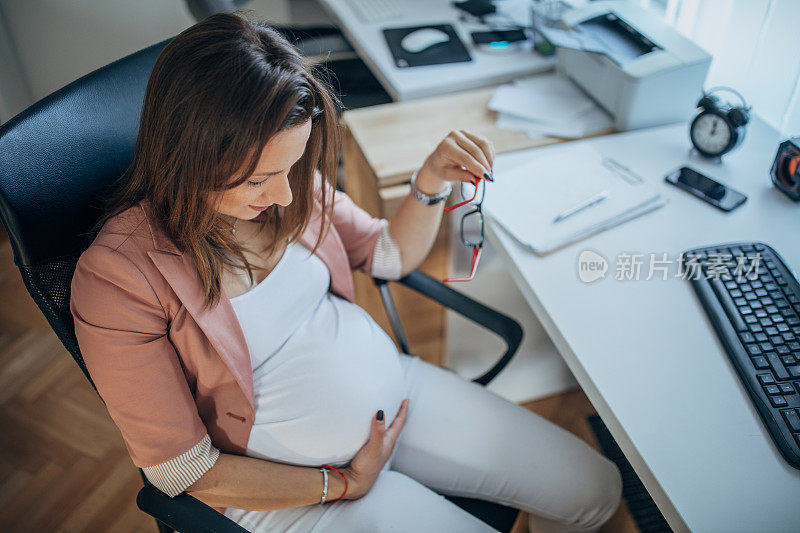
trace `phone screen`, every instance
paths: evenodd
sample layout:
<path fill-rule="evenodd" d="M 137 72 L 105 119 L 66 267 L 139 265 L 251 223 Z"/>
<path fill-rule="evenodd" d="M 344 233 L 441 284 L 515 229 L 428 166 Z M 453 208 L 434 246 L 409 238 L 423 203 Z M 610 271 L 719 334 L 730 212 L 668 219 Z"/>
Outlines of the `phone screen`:
<path fill-rule="evenodd" d="M 688 167 L 684 167 L 672 173 L 666 177 L 667 181 L 687 191 L 721 209 L 729 211 L 742 204 L 746 200 L 746 196 L 742 193 L 724 185 Z"/>

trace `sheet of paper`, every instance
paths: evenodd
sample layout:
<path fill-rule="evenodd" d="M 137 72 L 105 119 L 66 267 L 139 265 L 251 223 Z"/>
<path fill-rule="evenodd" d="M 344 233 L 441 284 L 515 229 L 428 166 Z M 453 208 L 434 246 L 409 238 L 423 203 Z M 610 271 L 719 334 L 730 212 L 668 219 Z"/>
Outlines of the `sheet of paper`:
<path fill-rule="evenodd" d="M 538 253 L 547 253 L 559 247 L 663 205 L 663 198 L 654 185 L 646 181 L 632 183 L 603 164 L 603 155 L 592 147 L 578 145 L 532 155 L 526 163 L 512 168 L 495 167 L 495 182 L 483 201 L 486 212 L 519 240 Z M 607 199 L 559 222 L 553 222 L 556 216 L 604 190 L 609 194 Z"/>
<path fill-rule="evenodd" d="M 498 88 L 489 103 L 489 109 L 548 123 L 562 123 L 570 120 L 584 113 L 595 106 L 594 102 L 570 81 L 556 74 L 550 74 L 526 78 Z"/>
<path fill-rule="evenodd" d="M 573 139 L 598 133 L 612 128 L 613 122 L 612 117 L 600 108 L 596 106 L 585 113 L 576 117 L 569 122 L 557 123 L 547 123 L 533 120 L 506 113 L 498 113 L 496 124 L 497 128 L 525 132 L 530 138 L 539 138 L 545 136 L 550 136 Z"/>

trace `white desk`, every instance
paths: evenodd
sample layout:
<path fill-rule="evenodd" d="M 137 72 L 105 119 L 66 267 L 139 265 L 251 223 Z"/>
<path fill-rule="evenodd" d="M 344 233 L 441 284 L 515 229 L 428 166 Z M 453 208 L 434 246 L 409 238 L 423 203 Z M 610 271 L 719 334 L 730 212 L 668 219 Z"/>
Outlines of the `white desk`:
<path fill-rule="evenodd" d="M 638 280 L 620 281 L 613 278 L 616 258 L 620 252 L 667 253 L 670 260 L 691 247 L 735 241 L 760 240 L 772 245 L 795 272 L 800 271 L 800 207 L 773 187 L 767 174 L 779 142 L 778 134 L 756 117 L 742 147 L 719 165 L 690 157 L 687 125 L 681 124 L 577 141 L 595 146 L 653 182 L 670 197 L 670 202 L 660 209 L 540 258 L 525 250 L 496 224 L 488 223 L 487 234 L 503 256 L 517 285 L 674 530 L 678 531 L 713 532 L 787 532 L 800 530 L 800 472 L 788 466 L 772 443 L 688 281 L 673 277 L 677 270 L 671 266 L 669 279 Z M 686 163 L 746 193 L 748 202 L 729 215 L 662 181 L 667 172 Z M 578 279 L 576 266 L 578 254 L 587 247 L 600 252 L 611 264 L 606 278 L 587 285 Z M 499 156 L 494 172 L 500 182 L 504 169 L 525 158 L 525 151 Z M 570 151 L 576 142 L 534 150 Z M 491 187 L 487 191 L 486 202 L 490 202 Z"/>
<path fill-rule="evenodd" d="M 404 14 L 396 19 L 370 23 L 364 23 L 346 0 L 318 0 L 338 24 L 361 58 L 395 101 L 400 101 L 466 90 L 506 82 L 522 76 L 553 69 L 556 59 L 544 57 L 530 50 L 510 52 L 488 52 L 474 49 L 469 32 L 488 30 L 485 26 L 476 24 L 468 25 L 459 21 L 458 12 L 448 0 L 397 0 L 402 3 Z M 405 27 L 429 24 L 446 24 L 453 25 L 472 57 L 470 62 L 407 68 L 397 68 L 381 31 L 385 28 Z"/>

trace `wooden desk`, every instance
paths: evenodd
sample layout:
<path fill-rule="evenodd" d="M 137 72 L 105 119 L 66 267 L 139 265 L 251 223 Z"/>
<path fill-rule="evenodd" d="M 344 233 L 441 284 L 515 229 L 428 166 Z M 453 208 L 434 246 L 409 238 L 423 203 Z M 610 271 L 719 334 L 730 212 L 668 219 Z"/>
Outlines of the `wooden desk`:
<path fill-rule="evenodd" d="M 565 140 L 552 137 L 532 139 L 522 132 L 503 130 L 495 127 L 496 113 L 488 109 L 488 103 L 496 87 L 492 87 L 407 102 L 392 103 L 344 112 L 344 162 L 346 191 L 357 204 L 374 216 L 390 217 L 410 191 L 409 181 L 412 174 L 451 130 L 465 129 L 488 138 L 494 143 L 497 153 L 501 153 L 557 143 Z M 447 366 L 444 357 L 444 311 L 440 306 L 401 287 L 392 287 L 413 353 L 432 363 Z M 448 274 L 448 244 L 450 217 L 445 216 L 437 239 L 429 256 L 419 268 L 440 280 Z M 356 273 L 356 299 L 386 331 L 391 331 L 379 296 L 369 277 Z"/>

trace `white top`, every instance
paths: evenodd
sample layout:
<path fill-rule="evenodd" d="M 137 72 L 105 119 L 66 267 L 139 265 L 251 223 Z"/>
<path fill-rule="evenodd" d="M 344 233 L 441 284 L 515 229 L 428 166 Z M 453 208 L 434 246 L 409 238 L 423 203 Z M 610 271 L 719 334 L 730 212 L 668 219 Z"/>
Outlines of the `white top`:
<path fill-rule="evenodd" d="M 384 410 L 387 425 L 391 423 L 404 397 L 402 371 L 396 347 L 388 336 L 362 308 L 329 292 L 330 274 L 324 263 L 299 242 L 289 245 L 280 261 L 264 280 L 248 292 L 230 300 L 243 331 L 252 361 L 256 412 L 247 447 L 247 455 L 296 465 L 315 466 L 328 463 L 335 466 L 347 463 L 369 438 L 371 419 L 380 408 Z"/>

